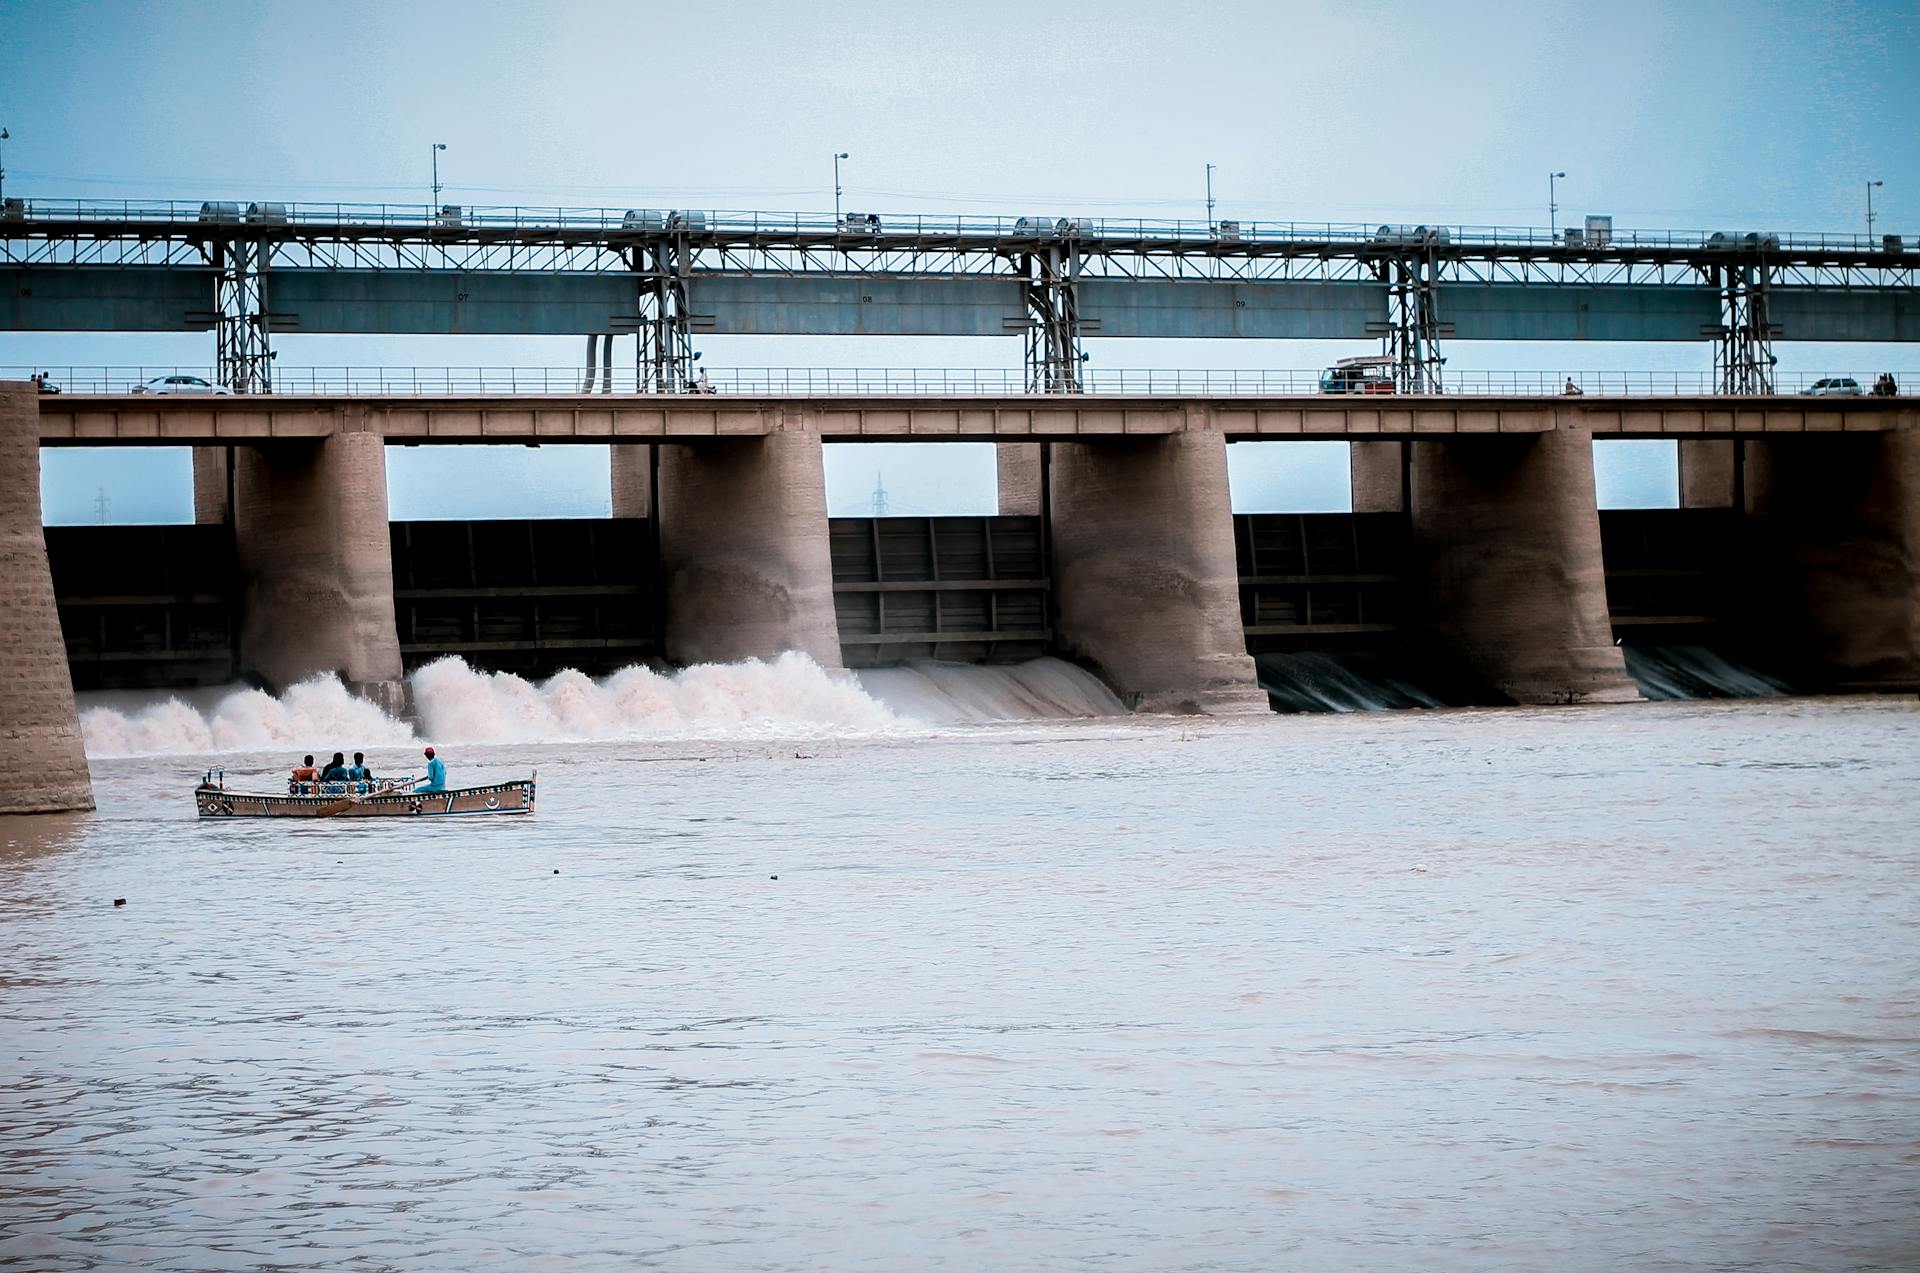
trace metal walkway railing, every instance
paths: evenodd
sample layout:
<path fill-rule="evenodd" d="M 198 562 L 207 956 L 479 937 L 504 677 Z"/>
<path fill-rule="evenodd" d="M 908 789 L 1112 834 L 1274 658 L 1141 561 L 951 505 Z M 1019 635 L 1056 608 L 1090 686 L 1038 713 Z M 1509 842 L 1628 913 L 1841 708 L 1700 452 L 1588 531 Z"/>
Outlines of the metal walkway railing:
<path fill-rule="evenodd" d="M 597 371 L 547 367 L 276 367 L 272 392 L 282 396 L 567 396 L 602 393 L 630 395 L 649 391 L 632 370 Z M 1016 397 L 1029 393 L 1025 373 L 1020 369 L 914 368 L 721 368 L 689 392 L 768 397 Z M 1719 396 L 1716 378 L 1707 371 L 1454 371 L 1447 374 L 1442 393 L 1461 396 L 1548 397 L 1566 394 L 1569 382 L 1582 394 L 1608 397 Z M 1085 373 L 1081 393 L 1114 396 L 1295 396 L 1321 393 L 1319 370 L 1103 369 Z M 65 393 L 120 394 L 143 391 L 164 394 L 221 393 L 208 366 L 0 366 L 0 380 L 22 380 L 44 373 L 53 387 Z M 1870 394 L 1882 372 L 1776 375 L 1776 395 L 1806 394 L 1850 378 L 1862 394 Z M 1903 394 L 1920 389 L 1920 371 L 1891 372 Z M 165 383 L 184 376 L 200 383 Z"/>
<path fill-rule="evenodd" d="M 1587 238 L 1584 227 L 1425 225 L 1237 219 L 1191 219 L 1066 215 L 1004 216 L 872 211 L 845 213 L 730 210 L 585 208 L 316 202 L 73 199 L 35 197 L 6 200 L 0 211 L 0 239 L 13 226 L 28 232 L 36 223 L 142 227 L 252 225 L 274 234 L 303 227 L 315 232 L 379 230 L 457 235 L 469 231 L 590 233 L 685 232 L 692 234 L 862 237 L 923 240 L 933 236 L 985 241 L 1063 238 L 1238 243 L 1343 243 L 1398 247 L 1424 243 L 1477 247 L 1699 250 L 1758 248 L 1773 250 L 1901 251 L 1916 242 L 1913 235 L 1804 232 L 1611 229 Z"/>

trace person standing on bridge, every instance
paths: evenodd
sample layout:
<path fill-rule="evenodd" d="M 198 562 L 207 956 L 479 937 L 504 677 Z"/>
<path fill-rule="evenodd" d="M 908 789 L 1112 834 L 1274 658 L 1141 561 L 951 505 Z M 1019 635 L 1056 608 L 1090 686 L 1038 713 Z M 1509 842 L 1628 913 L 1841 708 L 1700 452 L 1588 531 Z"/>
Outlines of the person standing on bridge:
<path fill-rule="evenodd" d="M 435 749 L 431 746 L 424 748 L 424 755 L 427 760 L 427 770 L 425 782 L 415 790 L 426 793 L 445 792 L 446 768 L 443 762 L 435 756 Z"/>

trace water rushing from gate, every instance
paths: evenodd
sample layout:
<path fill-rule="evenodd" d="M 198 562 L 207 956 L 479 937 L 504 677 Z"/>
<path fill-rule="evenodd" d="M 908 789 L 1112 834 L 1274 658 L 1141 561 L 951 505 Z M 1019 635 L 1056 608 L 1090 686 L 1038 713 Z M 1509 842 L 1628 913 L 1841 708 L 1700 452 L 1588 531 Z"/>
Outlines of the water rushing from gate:
<path fill-rule="evenodd" d="M 633 666 L 598 681 L 571 670 L 537 682 L 509 674 L 477 671 L 457 658 L 442 658 L 411 675 L 418 730 L 348 693 L 336 677 L 317 677 L 277 697 L 252 689 L 82 694 L 81 727 L 90 756 L 190 754 L 276 749 L 296 754 L 408 744 L 418 736 L 441 743 L 595 742 L 671 738 L 765 738 L 813 732 L 845 736 L 903 735 L 937 725 L 1115 715 L 1125 709 L 1095 676 L 1050 657 L 1010 666 L 919 664 L 856 673 L 826 672 L 803 655 L 789 653 L 773 660 L 697 666 L 669 674 Z"/>
<path fill-rule="evenodd" d="M 930 725 L 934 703 L 981 698 L 981 685 L 789 687 L 791 714 L 739 713 L 702 734 L 697 684 L 515 687 L 445 668 L 446 687 L 479 741 L 446 745 L 456 781 L 541 771 L 541 812 L 530 821 L 196 825 L 187 793 L 202 756 L 105 757 L 92 720 L 97 815 L 0 820 L 0 1267 L 48 1269 L 1345 1269 L 1902 1268 L 1920 1255 L 1920 836 L 1920 712 L 1911 701 L 1778 699 L 1597 708 Z M 322 693 L 283 722 L 258 701 L 189 708 L 234 776 L 278 773 L 290 744 L 218 731 L 290 729 L 303 746 L 379 723 L 328 719 Z M 609 734 L 607 712 L 652 694 L 680 695 L 678 732 Z M 382 772 L 410 763 L 418 743 L 360 733 Z M 1043 668 L 1017 693 L 1064 697 Z"/>

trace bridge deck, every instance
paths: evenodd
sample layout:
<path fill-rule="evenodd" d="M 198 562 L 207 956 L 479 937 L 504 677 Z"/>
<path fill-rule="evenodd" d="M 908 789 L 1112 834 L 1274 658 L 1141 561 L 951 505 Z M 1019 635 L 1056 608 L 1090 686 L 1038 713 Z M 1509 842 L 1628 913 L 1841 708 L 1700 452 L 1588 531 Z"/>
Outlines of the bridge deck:
<path fill-rule="evenodd" d="M 1213 429 L 1235 440 L 1437 438 L 1458 435 L 1536 433 L 1583 427 L 1602 437 L 1647 438 L 1814 432 L 1883 432 L 1916 428 L 1920 409 L 1913 399 L 1758 397 L 1732 399 L 1424 397 L 1337 399 L 1315 396 L 1202 398 L 1038 395 L 1001 398 L 835 398 L 580 395 L 423 398 L 248 396 L 192 398 L 65 394 L 41 399 L 41 445 L 213 445 L 315 439 L 343 432 L 374 432 L 397 444 L 591 443 L 698 440 L 811 428 L 830 441 L 1075 440 Z"/>

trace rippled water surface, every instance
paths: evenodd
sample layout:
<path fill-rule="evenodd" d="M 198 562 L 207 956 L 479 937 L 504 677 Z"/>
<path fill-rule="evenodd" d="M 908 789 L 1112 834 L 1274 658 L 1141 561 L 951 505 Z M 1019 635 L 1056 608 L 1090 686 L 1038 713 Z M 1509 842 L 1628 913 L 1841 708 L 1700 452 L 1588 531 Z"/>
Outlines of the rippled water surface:
<path fill-rule="evenodd" d="M 0 824 L 0 1266 L 41 1269 L 1760 1269 L 1914 1268 L 1920 1261 L 1920 711 L 1910 702 L 1776 702 L 981 728 L 878 740 L 459 748 L 456 781 L 540 769 L 540 813 L 530 821 L 195 825 L 191 757 L 96 760 L 98 815 Z"/>

